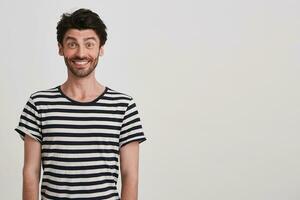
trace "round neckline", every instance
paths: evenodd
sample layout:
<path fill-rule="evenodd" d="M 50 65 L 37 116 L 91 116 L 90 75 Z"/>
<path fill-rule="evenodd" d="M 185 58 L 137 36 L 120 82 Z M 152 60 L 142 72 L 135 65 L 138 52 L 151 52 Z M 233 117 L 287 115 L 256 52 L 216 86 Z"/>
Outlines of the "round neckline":
<path fill-rule="evenodd" d="M 101 94 L 97 95 L 99 96 L 94 99 L 95 100 L 84 102 L 78 101 L 73 99 L 69 97 L 65 94 L 64 93 L 61 88 L 61 85 L 59 85 L 55 88 L 58 88 L 58 90 L 63 97 L 64 97 L 73 103 L 83 105 L 89 105 L 95 103 L 105 94 L 108 89 L 108 87 L 106 86 L 104 86 L 105 89 L 104 90 Z"/>

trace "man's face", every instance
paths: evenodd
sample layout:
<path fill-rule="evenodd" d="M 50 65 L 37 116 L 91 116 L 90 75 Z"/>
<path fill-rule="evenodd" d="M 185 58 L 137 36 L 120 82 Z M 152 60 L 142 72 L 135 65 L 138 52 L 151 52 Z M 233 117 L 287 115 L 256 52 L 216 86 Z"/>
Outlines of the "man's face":
<path fill-rule="evenodd" d="M 97 35 L 94 30 L 90 29 L 83 30 L 73 29 L 69 29 L 65 34 L 63 40 L 63 44 L 59 44 L 59 54 L 64 57 L 65 62 L 68 68 L 74 76 L 79 77 L 85 77 L 92 73 L 96 67 L 98 62 L 98 58 L 103 55 L 103 47 L 100 47 L 100 41 Z"/>

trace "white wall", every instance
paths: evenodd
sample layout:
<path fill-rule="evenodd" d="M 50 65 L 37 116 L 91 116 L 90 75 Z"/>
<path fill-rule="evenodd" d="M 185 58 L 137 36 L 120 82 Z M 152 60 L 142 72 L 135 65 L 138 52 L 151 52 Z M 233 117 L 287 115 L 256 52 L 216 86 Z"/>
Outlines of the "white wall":
<path fill-rule="evenodd" d="M 31 93 L 38 90 L 53 87 L 64 82 L 66 78 L 66 68 L 62 58 L 57 55 L 56 32 L 56 24 L 62 13 L 85 7 L 97 11 L 108 27 L 108 39 L 105 49 L 105 56 L 100 62 L 96 72 L 98 80 L 114 89 L 128 93 L 134 96 L 140 111 L 148 141 L 141 145 L 139 200 L 188 200 L 192 199 L 219 200 L 293 200 L 300 199 L 299 187 L 300 183 L 300 97 L 299 93 L 300 13 L 300 2 L 295 0 L 259 0 L 245 1 L 231 0 L 141 1 L 113 1 L 109 0 L 81 1 L 72 0 L 26 1 L 0 1 L 0 33 L 1 105 L 0 150 L 1 154 L 0 177 L 1 199 L 21 199 L 22 180 L 23 142 L 13 130 L 18 122 L 21 111 Z"/>

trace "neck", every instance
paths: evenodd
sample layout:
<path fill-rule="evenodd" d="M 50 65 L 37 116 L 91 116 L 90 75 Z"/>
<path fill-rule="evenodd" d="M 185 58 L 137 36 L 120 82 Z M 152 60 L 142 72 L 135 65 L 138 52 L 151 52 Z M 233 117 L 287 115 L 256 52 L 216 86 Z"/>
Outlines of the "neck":
<path fill-rule="evenodd" d="M 76 99 L 85 100 L 93 99 L 93 98 L 98 96 L 100 93 L 104 91 L 105 87 L 105 86 L 100 83 L 96 80 L 94 76 L 87 77 L 81 78 L 73 78 L 69 76 L 68 75 L 68 79 L 61 85 L 61 90 L 68 96 Z"/>

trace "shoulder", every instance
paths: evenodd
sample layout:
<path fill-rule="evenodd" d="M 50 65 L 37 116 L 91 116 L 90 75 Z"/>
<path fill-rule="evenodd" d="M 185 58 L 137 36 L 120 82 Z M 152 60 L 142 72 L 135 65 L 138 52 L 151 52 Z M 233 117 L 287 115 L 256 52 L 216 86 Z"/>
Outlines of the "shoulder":
<path fill-rule="evenodd" d="M 35 91 L 30 94 L 30 97 L 33 101 L 39 99 L 37 98 L 48 97 L 55 95 L 59 93 L 58 86 L 56 86 L 54 87 L 38 90 Z"/>
<path fill-rule="evenodd" d="M 127 93 L 122 92 L 114 89 L 107 86 L 106 85 L 107 90 L 106 91 L 106 96 L 113 98 L 111 99 L 120 100 L 125 100 L 129 101 L 133 100 L 133 97 Z"/>
<path fill-rule="evenodd" d="M 125 106 L 125 107 L 127 110 L 133 107 L 136 107 L 136 104 L 133 96 L 127 93 L 125 93 L 121 91 L 116 90 L 109 87 L 107 87 L 106 95 L 105 96 L 107 100 L 112 100 L 113 102 L 123 106 Z"/>
<path fill-rule="evenodd" d="M 131 110 L 133 111 L 137 109 L 137 106 L 135 100 L 133 96 L 127 93 L 122 92 L 112 89 L 108 87 L 107 88 L 106 97 L 108 97 L 110 99 L 115 100 L 115 102 L 117 102 L 125 106 L 126 108 L 126 110 Z"/>

